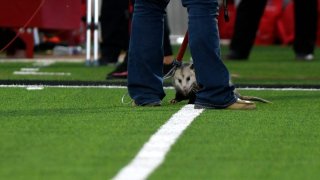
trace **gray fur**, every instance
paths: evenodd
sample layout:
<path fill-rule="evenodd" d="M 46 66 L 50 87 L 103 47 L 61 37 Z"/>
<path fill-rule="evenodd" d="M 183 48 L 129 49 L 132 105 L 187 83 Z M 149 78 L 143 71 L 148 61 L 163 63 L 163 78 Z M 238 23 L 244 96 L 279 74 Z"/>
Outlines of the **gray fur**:
<path fill-rule="evenodd" d="M 176 97 L 169 102 L 173 103 L 180 102 L 180 101 L 188 99 L 189 100 L 188 104 L 193 104 L 195 100 L 195 96 L 196 92 L 201 89 L 200 88 L 198 84 L 197 84 L 195 72 L 192 64 L 187 63 L 183 63 L 180 67 L 177 67 L 172 77 L 172 83 L 176 91 Z M 272 103 L 269 101 L 258 97 L 250 96 L 243 96 L 235 89 L 234 91 L 236 96 L 242 100 L 246 100 L 257 101 L 265 103 Z M 230 81 L 230 85 L 232 85 L 231 79 Z"/>
<path fill-rule="evenodd" d="M 191 92 L 194 92 L 198 90 L 198 86 L 196 80 L 195 72 L 192 64 L 184 63 L 186 64 L 183 64 L 175 70 L 174 75 L 173 73 L 172 83 L 176 91 L 186 96 Z"/>

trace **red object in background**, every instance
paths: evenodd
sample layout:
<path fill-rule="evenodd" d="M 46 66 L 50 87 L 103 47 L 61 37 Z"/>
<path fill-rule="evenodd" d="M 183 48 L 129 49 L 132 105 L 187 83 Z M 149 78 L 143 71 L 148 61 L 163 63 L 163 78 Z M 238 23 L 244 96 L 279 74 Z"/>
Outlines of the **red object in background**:
<path fill-rule="evenodd" d="M 267 3 L 264 13 L 261 19 L 260 23 L 256 37 L 255 42 L 256 45 L 270 45 L 274 43 L 276 38 L 276 25 L 279 18 L 281 14 L 283 2 L 282 0 L 269 0 Z"/>
<path fill-rule="evenodd" d="M 81 22 L 81 25 L 79 29 L 72 30 L 67 31 L 63 31 L 63 32 L 58 34 L 57 36 L 64 42 L 71 46 L 77 46 L 77 45 L 85 43 L 86 37 L 86 24 L 83 22 Z"/>
<path fill-rule="evenodd" d="M 86 7 L 86 0 L 81 0 L 81 15 L 82 17 L 86 17 L 87 10 Z"/>
<path fill-rule="evenodd" d="M 26 24 L 34 14 L 39 7 L 44 2 L 43 6 L 40 9 L 35 15 L 34 17 L 26 27 L 36 27 L 40 29 L 53 30 L 66 30 L 71 31 L 80 28 L 81 22 L 81 1 L 77 0 L 0 0 L 0 27 L 12 28 L 16 31 L 21 28 L 25 26 Z M 26 44 L 26 57 L 31 58 L 33 57 L 34 42 L 32 33 L 20 33 L 19 36 Z"/>
<path fill-rule="evenodd" d="M 33 57 L 34 43 L 33 35 L 31 31 L 27 32 L 29 31 L 25 32 L 24 32 L 19 35 L 19 36 L 24 42 L 28 42 L 26 44 L 26 52 L 25 56 L 29 58 L 32 58 Z"/>
<path fill-rule="evenodd" d="M 277 22 L 277 36 L 283 45 L 284 44 L 289 44 L 293 43 L 295 35 L 295 31 L 294 28 L 295 24 L 294 19 L 294 3 L 291 1 L 285 8 L 282 13 L 281 16 Z"/>
<path fill-rule="evenodd" d="M 269 0 L 267 4 L 263 15 L 260 21 L 260 24 L 257 33 L 255 41 L 255 44 L 260 45 L 269 45 L 274 43 L 276 38 L 276 25 L 282 11 L 282 5 L 283 1 L 281 0 Z M 221 39 L 231 39 L 233 35 L 235 22 L 236 18 L 236 8 L 234 3 L 230 2 L 228 5 L 229 12 L 230 16 L 230 21 L 225 23 L 223 15 L 223 8 L 220 8 L 220 14 L 218 18 L 218 21 L 220 36 Z"/>
<path fill-rule="evenodd" d="M 223 7 L 220 8 L 219 13 L 218 20 L 218 24 L 220 36 L 221 39 L 231 39 L 233 35 L 234 30 L 234 26 L 236 18 L 236 9 L 235 4 L 232 2 L 228 3 L 229 21 L 230 22 L 226 22 L 224 18 L 224 11 Z"/>
<path fill-rule="evenodd" d="M 294 5 L 293 1 L 288 4 L 283 10 L 282 8 L 283 4 L 283 0 L 269 0 L 268 4 L 266 8 L 260 23 L 255 42 L 256 45 L 269 45 L 274 43 L 276 39 L 280 40 L 282 44 L 291 44 L 294 40 Z M 220 34 L 220 39 L 231 39 L 233 34 L 234 29 L 234 25 L 236 17 L 236 9 L 232 1 L 231 3 L 228 4 L 230 16 L 230 22 L 225 22 L 223 18 L 223 8 L 220 9 L 220 14 L 218 18 L 218 22 Z M 320 0 L 318 0 L 318 17 L 317 34 L 317 38 L 316 45 L 320 47 Z"/>
<path fill-rule="evenodd" d="M 81 1 L 77 0 L 45 0 L 44 4 L 40 10 L 27 27 L 36 27 L 46 29 L 62 29 L 69 30 L 76 29 L 80 27 L 81 14 Z M 11 27 L 18 28 L 23 27 L 33 14 L 40 4 L 41 4 L 42 0 L 0 0 L 0 27 Z"/>

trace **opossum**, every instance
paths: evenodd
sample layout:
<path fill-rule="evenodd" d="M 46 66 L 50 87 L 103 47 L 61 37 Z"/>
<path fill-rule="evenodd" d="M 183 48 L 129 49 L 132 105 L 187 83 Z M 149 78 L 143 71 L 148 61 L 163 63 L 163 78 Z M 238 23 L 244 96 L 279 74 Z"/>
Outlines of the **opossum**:
<path fill-rule="evenodd" d="M 172 76 L 172 84 L 176 91 L 175 98 L 169 102 L 173 104 L 184 100 L 188 100 L 188 104 L 194 104 L 196 97 L 196 92 L 200 90 L 201 88 L 198 84 L 196 80 L 195 72 L 194 67 L 192 63 L 182 63 L 181 66 L 177 67 Z M 250 96 L 242 96 L 235 88 L 234 92 L 236 97 L 241 99 L 244 100 L 257 101 L 265 103 L 272 103 L 269 101 L 258 97 Z M 228 83 L 232 84 L 231 79 Z"/>
<path fill-rule="evenodd" d="M 200 88 L 197 83 L 194 69 L 193 64 L 185 63 L 181 64 L 181 66 L 177 67 L 172 77 L 172 84 L 174 87 L 176 91 L 175 98 L 170 101 L 170 103 L 175 103 L 179 102 L 183 100 L 189 100 L 187 104 L 194 104 L 196 96 L 196 92 L 201 89 Z"/>

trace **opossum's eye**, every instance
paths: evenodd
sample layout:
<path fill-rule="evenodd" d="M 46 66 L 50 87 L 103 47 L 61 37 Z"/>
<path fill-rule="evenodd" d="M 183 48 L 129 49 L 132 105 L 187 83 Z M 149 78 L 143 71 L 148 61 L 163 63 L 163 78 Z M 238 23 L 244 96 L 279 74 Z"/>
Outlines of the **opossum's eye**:
<path fill-rule="evenodd" d="M 185 79 L 188 81 L 190 81 L 190 76 Z"/>
<path fill-rule="evenodd" d="M 182 80 L 180 79 L 178 79 L 179 83 L 182 83 Z"/>

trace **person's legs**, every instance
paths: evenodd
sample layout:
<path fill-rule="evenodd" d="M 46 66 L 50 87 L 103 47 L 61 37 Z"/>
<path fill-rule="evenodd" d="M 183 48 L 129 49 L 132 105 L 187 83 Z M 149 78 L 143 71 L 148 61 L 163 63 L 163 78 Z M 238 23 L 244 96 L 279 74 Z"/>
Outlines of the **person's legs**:
<path fill-rule="evenodd" d="M 230 76 L 228 71 L 220 57 L 220 53 L 219 34 L 217 26 L 218 0 L 182 0 L 184 6 L 188 8 L 189 24 L 189 42 L 191 53 L 193 58 L 197 81 L 201 89 L 196 95 L 195 105 L 202 106 L 209 108 L 225 108 L 236 102 L 236 98 L 233 91 L 235 87 L 229 85 Z"/>
<path fill-rule="evenodd" d="M 132 22 L 131 38 L 129 47 L 128 70 L 128 86 L 129 94 L 134 101 L 136 105 L 146 105 L 156 103 L 160 103 L 165 95 L 163 88 L 163 76 L 162 72 L 163 60 L 163 31 L 165 10 L 168 0 L 136 0 L 134 6 L 134 12 Z"/>
<path fill-rule="evenodd" d="M 297 58 L 308 58 L 304 60 L 310 60 L 314 58 L 313 57 L 313 56 L 315 45 L 317 29 L 317 0 L 296 0 L 294 1 L 295 5 L 295 33 L 294 50 L 296 54 Z M 308 55 L 310 55 L 310 59 L 308 57 Z"/>
<path fill-rule="evenodd" d="M 268 0 L 242 0 L 239 5 L 237 9 L 236 19 L 235 23 L 234 32 L 229 49 L 230 49 L 229 54 L 225 57 L 228 59 L 248 59 L 251 49 L 252 49 L 261 18 L 263 14 L 267 1 Z"/>

